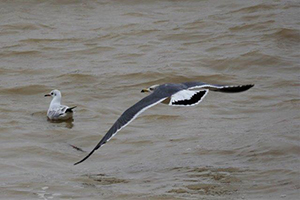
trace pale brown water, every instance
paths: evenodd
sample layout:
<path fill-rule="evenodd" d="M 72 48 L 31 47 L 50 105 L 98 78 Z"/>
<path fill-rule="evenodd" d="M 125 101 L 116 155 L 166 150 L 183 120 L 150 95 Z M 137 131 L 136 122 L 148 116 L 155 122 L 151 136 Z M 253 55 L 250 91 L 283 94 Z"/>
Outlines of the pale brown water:
<path fill-rule="evenodd" d="M 299 15 L 300 3 L 296 1 L 91 1 L 0 1 L 0 143 L 0 199 L 219 199 L 297 199 L 300 194 L 299 78 L 300 20 Z M 154 84 L 186 81 L 202 81 L 212 83 L 241 84 L 256 83 L 255 87 L 245 93 L 235 94 L 210 93 L 200 105 L 190 108 L 175 108 L 160 104 L 145 112 L 85 162 L 77 166 L 72 165 L 87 154 L 73 149 L 69 144 L 77 145 L 87 151 L 91 150 L 124 110 L 142 98 L 141 89 Z M 43 96 L 54 88 L 62 90 L 64 104 L 77 107 L 73 123 L 50 123 L 46 118 L 46 111 L 51 101 Z"/>

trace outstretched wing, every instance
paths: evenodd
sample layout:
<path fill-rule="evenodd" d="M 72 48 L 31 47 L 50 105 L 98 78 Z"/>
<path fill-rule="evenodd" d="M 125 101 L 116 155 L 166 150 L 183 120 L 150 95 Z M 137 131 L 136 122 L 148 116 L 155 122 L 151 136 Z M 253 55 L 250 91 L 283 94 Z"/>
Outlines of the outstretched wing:
<path fill-rule="evenodd" d="M 167 98 L 166 96 L 162 95 L 158 95 L 154 92 L 141 100 L 125 111 L 117 120 L 105 135 L 95 147 L 88 155 L 78 162 L 73 165 L 76 165 L 84 161 L 89 157 L 99 148 L 107 142 L 114 136 L 123 128 L 136 118 L 136 117 L 147 109 L 161 102 Z"/>
<path fill-rule="evenodd" d="M 249 89 L 254 86 L 254 84 L 242 85 L 217 85 L 209 84 L 201 82 L 187 82 L 182 84 L 188 87 L 188 89 L 208 89 L 212 91 L 228 93 L 236 93 L 245 91 Z"/>

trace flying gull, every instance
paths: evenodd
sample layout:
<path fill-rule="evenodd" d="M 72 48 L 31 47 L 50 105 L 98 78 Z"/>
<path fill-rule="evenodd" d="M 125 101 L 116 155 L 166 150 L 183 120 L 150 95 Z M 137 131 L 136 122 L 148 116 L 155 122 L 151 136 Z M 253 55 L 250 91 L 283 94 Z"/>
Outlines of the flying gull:
<path fill-rule="evenodd" d="M 253 84 L 245 85 L 228 86 L 224 85 L 216 85 L 208 84 L 201 82 L 187 82 L 178 84 L 171 83 L 159 85 L 154 85 L 148 88 L 142 90 L 141 92 L 150 92 L 150 95 L 145 97 L 135 104 L 126 110 L 117 120 L 100 141 L 88 155 L 81 160 L 75 163 L 74 166 L 84 161 L 88 158 L 98 149 L 107 142 L 114 136 L 123 128 L 136 118 L 136 117 L 147 109 L 159 103 L 163 103 L 172 106 L 193 106 L 199 104 L 207 94 L 209 90 L 218 92 L 231 93 L 236 93 L 245 91 L 249 89 L 254 86 Z"/>
<path fill-rule="evenodd" d="M 61 105 L 61 100 L 62 96 L 60 91 L 58 90 L 52 90 L 50 93 L 45 95 L 45 97 L 51 96 L 53 98 L 50 104 L 49 108 L 47 112 L 47 116 L 49 119 L 54 121 L 65 120 L 71 119 L 73 116 L 73 109 L 77 107 L 76 106 L 72 107 L 64 106 L 66 105 Z"/>

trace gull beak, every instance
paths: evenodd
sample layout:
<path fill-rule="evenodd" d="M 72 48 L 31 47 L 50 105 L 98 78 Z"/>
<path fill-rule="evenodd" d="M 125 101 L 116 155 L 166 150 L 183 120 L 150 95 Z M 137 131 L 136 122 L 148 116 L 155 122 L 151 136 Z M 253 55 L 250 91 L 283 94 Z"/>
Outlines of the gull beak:
<path fill-rule="evenodd" d="M 141 91 L 142 93 L 149 92 L 150 92 L 150 90 L 146 88 L 147 89 L 142 89 Z"/>
<path fill-rule="evenodd" d="M 45 94 L 44 97 L 52 96 L 50 94 Z"/>

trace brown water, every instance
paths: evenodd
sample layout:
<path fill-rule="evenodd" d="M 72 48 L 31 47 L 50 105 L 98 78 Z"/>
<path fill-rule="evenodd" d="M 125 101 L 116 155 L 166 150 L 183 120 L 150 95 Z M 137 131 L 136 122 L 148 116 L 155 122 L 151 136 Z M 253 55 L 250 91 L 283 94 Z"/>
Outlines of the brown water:
<path fill-rule="evenodd" d="M 0 160 L 0 199 L 7 199 L 214 199 L 297 199 L 300 194 L 299 78 L 300 62 L 300 3 L 296 1 L 191 1 L 44 1 L 0 1 L 0 8 Z M 256 83 L 255 87 L 246 92 L 238 94 L 226 94 L 210 92 L 200 105 L 190 108 L 181 108 L 158 105 L 145 112 L 85 162 L 77 166 L 72 165 L 90 151 L 125 109 L 145 96 L 139 91 L 147 86 L 169 82 L 181 83 L 185 81 L 202 81 L 212 83 L 241 84 Z M 54 88 L 62 90 L 64 104 L 71 106 L 77 105 L 73 123 L 51 123 L 45 119 L 50 100 L 43 96 Z M 69 144 L 81 147 L 85 152 L 76 151 Z"/>

